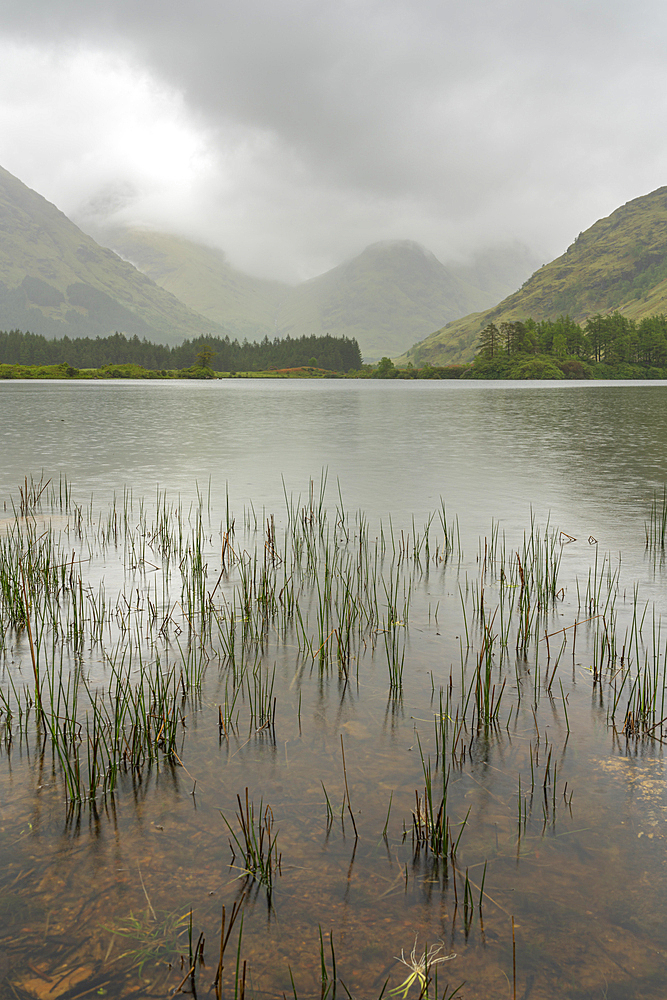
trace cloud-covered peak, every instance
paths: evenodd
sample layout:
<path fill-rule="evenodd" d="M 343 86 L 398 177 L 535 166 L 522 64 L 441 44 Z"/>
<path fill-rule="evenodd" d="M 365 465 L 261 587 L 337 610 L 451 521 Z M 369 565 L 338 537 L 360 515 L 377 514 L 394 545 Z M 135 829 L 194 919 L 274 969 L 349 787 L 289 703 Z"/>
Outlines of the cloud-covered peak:
<path fill-rule="evenodd" d="M 226 0 L 199 0 L 186 9 L 174 0 L 91 4 L 86 0 L 7 0 L 0 32 L 0 161 L 74 216 L 107 210 L 119 222 L 150 225 L 225 247 L 234 263 L 262 275 L 298 280 L 315 275 L 374 241 L 413 238 L 445 260 L 493 241 L 517 239 L 542 249 L 546 259 L 563 250 L 571 236 L 623 202 L 664 183 L 667 168 L 665 116 L 667 69 L 662 50 L 667 8 L 653 0 L 629 6 L 619 0 L 535 5 L 525 0 L 455 2 L 451 0 L 358 0 L 333 4 L 319 0 L 252 0 L 242 5 Z"/>

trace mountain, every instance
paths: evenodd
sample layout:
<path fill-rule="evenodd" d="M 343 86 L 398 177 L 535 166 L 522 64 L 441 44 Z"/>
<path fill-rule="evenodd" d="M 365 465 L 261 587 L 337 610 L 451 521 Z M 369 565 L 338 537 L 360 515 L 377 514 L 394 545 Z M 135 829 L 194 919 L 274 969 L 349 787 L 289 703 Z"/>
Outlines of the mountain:
<path fill-rule="evenodd" d="M 654 192 L 630 201 L 580 234 L 563 255 L 538 270 L 518 290 L 495 306 L 448 323 L 408 350 L 399 361 L 420 365 L 425 363 L 444 364 L 470 360 L 474 355 L 479 334 L 488 324 L 531 317 L 536 320 L 553 319 L 564 313 L 580 323 L 593 314 L 617 311 L 632 319 L 667 312 L 667 187 L 661 187 Z"/>
<path fill-rule="evenodd" d="M 452 318 L 489 302 L 489 296 L 449 270 L 431 252 L 414 242 L 405 240 L 381 242 L 371 245 L 354 258 L 296 287 L 280 306 L 277 316 L 277 326 L 281 334 L 295 336 L 306 330 L 315 334 L 356 337 L 365 358 L 370 359 L 399 353 L 433 327 L 436 317 Z"/>
<path fill-rule="evenodd" d="M 469 262 L 444 265 L 429 251 L 412 241 L 390 241 L 374 244 L 352 259 L 296 287 L 247 275 L 233 268 L 222 251 L 172 235 L 132 228 L 93 232 L 106 248 L 81 230 L 57 208 L 0 167 L 0 329 L 18 328 L 51 337 L 106 336 L 117 331 L 172 345 L 186 338 L 229 335 L 240 340 L 327 334 L 356 338 L 366 359 L 397 355 L 445 321 L 488 306 L 530 271 L 531 257 L 521 245 L 494 248 L 480 253 Z"/>
<path fill-rule="evenodd" d="M 190 308 L 212 322 L 223 325 L 233 338 L 254 340 L 276 335 L 276 316 L 279 305 L 291 291 L 291 285 L 253 277 L 233 268 L 222 250 L 198 244 L 181 237 L 145 229 L 129 228 L 91 230 L 93 236 L 105 246 L 109 247 Z"/>
<path fill-rule="evenodd" d="M 186 307 L 179 299 L 160 288 L 144 274 L 111 251 L 100 246 L 83 232 L 53 205 L 4 169 L 0 168 L 0 329 L 18 328 L 51 337 L 106 336 L 117 331 L 170 344 L 180 343 L 183 339 L 205 335 L 224 336 L 225 331 Z"/>
<path fill-rule="evenodd" d="M 357 339 L 367 360 L 400 353 L 438 324 L 494 302 L 534 269 L 535 259 L 519 243 L 483 251 L 466 264 L 442 265 L 432 253 L 412 241 L 393 241 L 374 244 L 352 259 L 296 287 L 249 276 L 232 268 L 223 252 L 173 235 L 138 229 L 94 230 L 93 234 L 198 313 L 225 326 L 233 336 L 253 338 L 333 334 Z"/>

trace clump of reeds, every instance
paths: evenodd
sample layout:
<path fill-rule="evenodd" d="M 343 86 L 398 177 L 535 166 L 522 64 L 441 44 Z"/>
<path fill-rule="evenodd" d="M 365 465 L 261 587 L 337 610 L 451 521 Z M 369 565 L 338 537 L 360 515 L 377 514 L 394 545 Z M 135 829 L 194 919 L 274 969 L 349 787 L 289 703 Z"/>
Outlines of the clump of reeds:
<path fill-rule="evenodd" d="M 51 482 L 50 479 L 44 482 L 43 473 L 37 481 L 31 476 L 24 478 L 24 483 L 18 487 L 20 500 L 19 507 L 19 514 L 22 518 L 34 515 L 40 508 L 42 497 Z"/>
<path fill-rule="evenodd" d="M 249 791 L 246 786 L 244 802 L 237 794 L 238 810 L 236 814 L 237 828 L 233 827 L 225 816 L 221 814 L 231 836 L 232 865 L 236 857 L 235 845 L 241 857 L 243 872 L 271 891 L 275 874 L 281 872 L 281 856 L 278 852 L 277 843 L 277 831 L 274 832 L 274 818 L 270 806 L 265 806 L 261 800 L 257 810 L 249 798 Z"/>
<path fill-rule="evenodd" d="M 667 535 L 667 486 L 663 488 L 662 495 L 654 494 L 649 513 L 649 517 L 645 524 L 646 548 L 654 553 L 664 552 Z"/>
<path fill-rule="evenodd" d="M 412 836 L 416 850 L 425 849 L 431 852 L 434 856 L 446 859 L 448 855 L 454 860 L 468 817 L 464 819 L 456 838 L 454 838 L 448 808 L 449 771 L 442 768 L 440 772 L 440 788 L 436 791 L 430 760 L 425 759 L 419 742 L 424 779 L 424 788 L 423 797 L 415 790 L 415 807 L 413 811 Z"/>
<path fill-rule="evenodd" d="M 158 491 L 152 505 L 127 490 L 104 512 L 73 502 L 71 485 L 61 479 L 59 486 L 25 478 L 15 510 L 34 511 L 40 506 L 67 513 L 61 530 L 20 515 L 0 534 L 0 650 L 10 637 L 28 636 L 32 684 L 20 686 L 10 670 L 0 697 L 5 742 L 18 730 L 24 737 L 36 719 L 59 763 L 68 800 L 80 802 L 113 792 L 123 769 L 137 773 L 164 760 L 180 763 L 177 744 L 191 696 L 198 692 L 211 662 L 218 668 L 223 692 L 218 710 L 221 739 L 235 733 L 245 717 L 250 735 L 275 740 L 277 697 L 266 655 L 272 635 L 293 643 L 300 665 L 313 664 L 320 675 L 336 673 L 345 685 L 366 657 L 384 644 L 390 698 L 399 698 L 409 665 L 407 633 L 414 591 L 434 569 L 462 556 L 458 528 L 441 509 L 419 529 L 413 520 L 408 530 L 379 522 L 374 536 L 364 512 L 348 513 L 339 494 L 334 510 L 326 507 L 326 475 L 311 483 L 305 501 L 287 495 L 284 525 L 274 515 L 247 510 L 237 519 L 227 504 L 217 553 L 213 551 L 210 511 L 201 492 L 190 508 Z M 509 693 L 507 662 L 512 646 L 525 661 L 532 645 L 535 657 L 532 684 L 535 704 L 543 690 L 549 697 L 568 641 L 565 628 L 557 657 L 552 661 L 548 627 L 562 591 L 558 578 L 563 535 L 532 522 L 521 543 L 512 547 L 495 522 L 479 549 L 477 578 L 466 573 L 459 586 L 462 613 L 461 678 L 457 695 L 451 680 L 436 718 L 437 760 L 460 768 L 486 730 L 499 728 Z M 587 615 L 594 684 L 607 679 L 611 689 L 610 722 L 622 718 L 625 735 L 652 735 L 663 717 L 665 661 L 657 626 L 652 637 L 644 636 L 644 617 L 636 594 L 633 623 L 623 639 L 616 623 L 620 570 L 595 549 L 594 563 L 577 596 Z M 417 840 L 438 844 L 440 804 L 446 814 L 446 788 L 435 803 L 428 779 L 417 822 Z M 87 582 L 86 567 L 97 560 L 119 559 L 126 576 L 117 593 Z M 95 687 L 80 670 L 87 648 L 97 648 L 107 665 L 107 679 Z M 667 500 L 655 501 L 652 523 L 659 526 Z M 518 710 L 524 681 L 513 663 L 516 685 Z M 545 678 L 538 666 L 546 653 Z"/>

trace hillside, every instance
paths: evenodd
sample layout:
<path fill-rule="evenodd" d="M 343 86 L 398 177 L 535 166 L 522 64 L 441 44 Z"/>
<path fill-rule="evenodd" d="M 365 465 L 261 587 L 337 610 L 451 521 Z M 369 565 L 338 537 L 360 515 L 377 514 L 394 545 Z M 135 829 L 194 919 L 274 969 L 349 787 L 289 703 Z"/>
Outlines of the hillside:
<path fill-rule="evenodd" d="M 160 288 L 145 275 L 82 232 L 57 208 L 5 170 L 0 167 L 0 329 L 19 328 L 52 337 L 106 336 L 117 331 L 174 344 L 188 338 L 211 334 L 224 335 L 224 331 L 190 310 L 177 298 Z"/>
<path fill-rule="evenodd" d="M 518 244 L 484 250 L 469 262 L 444 265 L 429 251 L 412 241 L 390 241 L 374 244 L 352 259 L 296 287 L 247 275 L 233 268 L 222 251 L 170 235 L 146 230 L 122 229 L 93 232 L 108 247 L 102 247 L 49 202 L 0 167 L 0 329 L 18 328 L 51 337 L 107 336 L 117 331 L 168 344 L 203 336 L 258 340 L 268 337 L 336 336 L 357 339 L 366 360 L 399 354 L 443 322 L 487 307 L 529 272 L 533 262 L 527 250 Z"/>
<path fill-rule="evenodd" d="M 580 323 L 592 314 L 618 311 L 632 320 L 659 313 L 667 313 L 667 186 L 662 188 L 629 202 L 579 235 L 564 255 L 541 268 L 517 291 L 493 307 L 448 323 L 414 346 L 401 357 L 398 362 L 446 364 L 470 360 L 474 354 L 479 333 L 488 324 L 531 317 L 536 320 L 554 319 L 564 313 Z"/>
<path fill-rule="evenodd" d="M 256 340 L 276 336 L 276 314 L 280 303 L 291 291 L 291 286 L 275 281 L 264 280 L 242 273 L 231 266 L 222 250 L 198 244 L 178 236 L 137 228 L 117 228 L 92 232 L 96 239 L 130 262 L 158 285 L 178 298 L 187 306 L 212 322 L 223 325 L 232 338 Z"/>
<path fill-rule="evenodd" d="M 365 358 L 373 359 L 402 351 L 431 328 L 436 317 L 454 317 L 485 301 L 484 293 L 463 281 L 442 265 L 432 253 L 413 241 L 393 241 L 373 244 L 353 259 L 295 288 L 282 304 L 277 315 L 277 326 L 281 334 L 294 336 L 305 329 L 317 334 L 326 333 L 357 338 Z"/>
<path fill-rule="evenodd" d="M 173 293 L 190 308 L 225 327 L 235 337 L 261 340 L 265 335 L 297 337 L 328 334 L 357 339 L 367 360 L 403 351 L 447 318 L 454 318 L 494 303 L 532 271 L 535 259 L 520 243 L 484 250 L 468 262 L 444 266 L 428 250 L 409 240 L 373 244 L 353 259 L 295 287 L 250 276 L 232 268 L 222 250 L 203 246 L 173 235 L 146 230 L 120 229 L 92 232 L 95 237 L 141 269 L 160 286 Z"/>

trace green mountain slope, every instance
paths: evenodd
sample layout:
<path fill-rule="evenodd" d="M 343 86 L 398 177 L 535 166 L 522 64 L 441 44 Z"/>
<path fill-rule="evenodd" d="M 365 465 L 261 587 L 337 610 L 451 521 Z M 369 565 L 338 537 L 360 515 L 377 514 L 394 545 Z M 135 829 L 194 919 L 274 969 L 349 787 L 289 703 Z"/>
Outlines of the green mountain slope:
<path fill-rule="evenodd" d="M 616 310 L 633 319 L 658 313 L 667 313 L 667 186 L 630 201 L 580 235 L 562 256 L 541 268 L 517 291 L 493 307 L 448 323 L 411 348 L 399 361 L 420 365 L 425 363 L 444 364 L 470 360 L 474 354 L 479 333 L 488 324 L 531 317 L 536 320 L 553 319 L 566 313 L 579 322 L 596 313 L 608 313 Z"/>
<path fill-rule="evenodd" d="M 221 335 L 225 332 L 189 309 L 177 298 L 160 288 L 145 275 L 82 232 L 57 208 L 5 170 L 0 167 L 0 329 L 18 328 L 50 336 L 106 336 L 118 331 L 171 344 L 179 343 L 184 338 L 210 334 Z"/>
<path fill-rule="evenodd" d="M 170 292 L 190 308 L 212 322 L 223 325 L 232 337 L 258 339 L 276 334 L 275 320 L 279 305 L 291 291 L 291 286 L 275 281 L 264 280 L 247 275 L 231 267 L 222 250 L 201 245 L 174 235 L 133 228 L 94 231 L 95 238 L 130 262 L 162 288 Z"/>
<path fill-rule="evenodd" d="M 508 289 L 512 285 L 504 281 L 501 260 L 505 258 L 511 273 L 523 275 L 531 272 L 525 258 L 528 253 L 523 247 L 497 248 L 481 254 L 468 265 L 444 265 L 429 251 L 414 241 L 382 241 L 370 246 L 355 258 L 295 288 L 278 310 L 277 326 L 281 333 L 293 335 L 307 329 L 312 332 L 357 338 L 365 358 L 373 360 L 385 355 L 396 355 L 405 349 L 443 317 L 456 318 L 475 308 L 482 308 L 496 300 L 498 288 Z"/>
<path fill-rule="evenodd" d="M 277 327 L 282 335 L 298 335 L 305 329 L 315 334 L 355 337 L 359 343 L 364 357 L 372 359 L 402 351 L 432 327 L 436 316 L 454 317 L 488 300 L 480 290 L 473 287 L 443 266 L 432 253 L 412 241 L 393 241 L 373 244 L 353 259 L 295 288 L 279 309 L 277 316 Z"/>
<path fill-rule="evenodd" d="M 296 287 L 252 277 L 231 268 L 223 252 L 176 236 L 144 229 L 93 230 L 94 237 L 123 256 L 201 315 L 224 325 L 234 337 L 253 339 L 289 335 L 293 337 L 327 334 L 357 338 L 365 358 L 372 359 L 401 352 L 445 319 L 461 316 L 473 309 L 489 306 L 535 268 L 535 259 L 518 243 L 482 251 L 467 264 L 442 265 L 429 251 L 410 241 L 397 241 L 374 244 L 353 259 Z"/>

